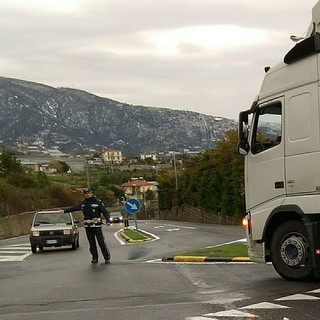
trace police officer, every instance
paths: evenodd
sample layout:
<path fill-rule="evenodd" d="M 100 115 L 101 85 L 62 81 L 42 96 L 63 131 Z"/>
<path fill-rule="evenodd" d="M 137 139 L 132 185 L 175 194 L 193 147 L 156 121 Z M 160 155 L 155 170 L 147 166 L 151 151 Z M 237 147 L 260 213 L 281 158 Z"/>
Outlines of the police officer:
<path fill-rule="evenodd" d="M 102 231 L 102 224 L 101 213 L 105 218 L 107 223 L 110 224 L 110 217 L 108 212 L 101 200 L 97 199 L 93 194 L 91 188 L 85 188 L 83 192 L 85 199 L 78 204 L 63 210 L 65 213 L 77 211 L 82 210 L 84 217 L 84 225 L 86 233 L 90 248 L 90 252 L 92 256 L 91 263 L 95 264 L 98 263 L 98 252 L 96 242 L 96 238 L 99 245 L 106 264 L 110 262 L 110 253 L 104 238 Z"/>

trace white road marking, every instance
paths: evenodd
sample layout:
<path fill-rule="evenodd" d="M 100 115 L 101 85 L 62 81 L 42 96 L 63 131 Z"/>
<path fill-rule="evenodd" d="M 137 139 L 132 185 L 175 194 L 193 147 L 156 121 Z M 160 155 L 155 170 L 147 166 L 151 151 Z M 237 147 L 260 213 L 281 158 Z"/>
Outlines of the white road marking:
<path fill-rule="evenodd" d="M 223 317 L 243 317 L 258 318 L 258 316 L 250 313 L 248 313 L 233 309 L 233 310 L 220 311 L 220 312 L 206 314 L 202 315 L 205 316 Z"/>
<path fill-rule="evenodd" d="M 286 301 L 303 300 L 320 300 L 320 298 L 308 295 L 302 294 L 294 294 L 289 296 L 276 299 L 275 301 Z"/>
<path fill-rule="evenodd" d="M 213 300 L 205 301 L 203 302 L 206 304 L 210 304 L 215 305 L 220 304 L 224 304 L 224 305 L 233 303 L 239 301 L 241 301 L 245 299 L 250 299 L 247 297 L 238 297 L 240 298 L 234 297 L 236 298 L 214 298 Z"/>
<path fill-rule="evenodd" d="M 164 263 L 161 258 L 157 259 L 151 260 L 146 261 L 146 263 Z"/>
<path fill-rule="evenodd" d="M 11 244 L 10 247 L 16 247 L 14 248 L 19 247 L 21 248 L 30 247 L 30 244 L 28 243 L 21 243 L 19 244 Z"/>
<path fill-rule="evenodd" d="M 195 316 L 197 317 L 189 317 L 185 319 L 188 320 L 210 320 L 208 319 L 213 320 L 219 320 L 216 318 L 211 318 L 210 316 L 210 318 L 199 316 Z"/>
<path fill-rule="evenodd" d="M 30 250 L 30 245 L 29 245 L 25 247 L 19 247 L 21 246 L 17 247 L 12 246 L 4 247 L 0 247 L 0 250 L 21 250 L 19 251 L 23 250 L 25 251 L 26 250 Z"/>
<path fill-rule="evenodd" d="M 30 244 L 24 243 L 22 244 L 17 244 L 1 247 L 0 248 L 0 262 L 21 261 L 22 261 L 27 257 L 33 253 L 30 250 Z M 13 255 L 7 255 L 9 254 L 15 254 Z"/>
<path fill-rule="evenodd" d="M 119 234 L 122 230 L 122 229 L 114 233 L 114 236 L 118 242 L 122 245 L 126 245 L 126 242 L 122 240 L 122 239 L 119 235 Z"/>
<path fill-rule="evenodd" d="M 205 261 L 201 262 L 191 261 L 162 261 L 162 259 L 160 257 L 159 259 L 147 260 L 146 263 L 152 263 L 171 264 L 176 264 L 181 265 L 185 264 L 190 265 L 194 265 L 198 264 L 205 265 L 212 265 L 216 264 L 217 265 L 240 265 L 245 264 L 243 265 L 252 264 L 257 264 L 254 262 L 247 262 L 227 261 Z"/>
<path fill-rule="evenodd" d="M 179 228 L 175 228 L 173 229 L 169 229 L 165 230 L 170 232 L 173 231 L 178 231 L 181 229 Z"/>
<path fill-rule="evenodd" d="M 118 242 L 122 245 L 124 245 L 129 244 L 123 240 L 119 235 L 123 229 L 120 229 L 120 230 L 114 233 L 114 236 Z M 152 239 L 147 242 L 149 242 L 161 239 L 159 237 L 153 234 L 141 229 L 138 229 L 143 233 L 149 235 Z M 133 227 L 129 228 L 132 229 L 136 229 Z M 130 244 L 132 244 L 131 242 Z"/>
<path fill-rule="evenodd" d="M 289 308 L 291 307 L 275 304 L 267 302 L 263 302 L 261 303 L 254 304 L 247 306 L 245 306 L 238 309 L 276 309 Z"/>
<path fill-rule="evenodd" d="M 316 290 L 309 291 L 306 293 L 320 293 L 320 289 L 314 289 Z"/>
<path fill-rule="evenodd" d="M 14 250 L 12 250 L 12 248 L 6 250 L 2 250 L 2 247 L 0 250 L 0 254 L 7 253 L 24 253 L 25 251 L 24 249 L 22 252 L 20 248 L 20 251 Z"/>

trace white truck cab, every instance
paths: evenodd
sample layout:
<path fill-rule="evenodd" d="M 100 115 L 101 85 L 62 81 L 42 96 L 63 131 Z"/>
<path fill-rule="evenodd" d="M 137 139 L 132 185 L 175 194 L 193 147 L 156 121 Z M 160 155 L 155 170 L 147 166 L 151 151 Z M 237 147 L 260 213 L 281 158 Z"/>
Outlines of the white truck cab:
<path fill-rule="evenodd" d="M 246 230 L 250 260 L 258 262 L 272 262 L 277 272 L 286 280 L 304 280 L 320 277 L 320 53 L 320 0 L 313 8 L 312 19 L 306 38 L 296 44 L 285 56 L 282 62 L 271 68 L 265 68 L 266 73 L 259 94 L 249 110 L 239 112 L 239 137 L 238 152 L 245 155 L 245 189 L 247 217 L 248 223 Z"/>

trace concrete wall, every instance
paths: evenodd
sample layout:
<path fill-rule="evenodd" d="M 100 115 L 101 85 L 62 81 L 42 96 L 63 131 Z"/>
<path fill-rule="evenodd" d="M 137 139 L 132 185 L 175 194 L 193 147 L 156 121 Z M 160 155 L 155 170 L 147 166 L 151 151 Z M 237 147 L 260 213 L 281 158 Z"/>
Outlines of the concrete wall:
<path fill-rule="evenodd" d="M 156 210 L 156 213 L 150 214 L 148 213 L 146 217 L 142 209 L 137 215 L 137 219 L 154 219 L 192 222 L 213 224 L 234 225 L 241 225 L 241 217 L 231 217 L 215 213 L 199 208 L 192 207 L 187 205 L 184 205 L 176 210 L 160 211 Z M 27 212 L 16 215 L 0 218 L 0 240 L 29 234 L 30 228 L 35 210 L 30 212 Z M 75 220 L 81 221 L 83 217 L 82 212 L 74 212 L 73 215 Z M 109 212 L 114 211 L 119 211 L 123 212 L 123 206 L 119 206 L 112 208 L 108 208 Z"/>
<path fill-rule="evenodd" d="M 231 225 L 241 225 L 241 217 L 237 216 L 227 216 L 220 213 L 216 213 L 201 208 L 193 207 L 185 204 L 180 207 L 172 210 L 165 211 L 161 210 L 159 214 L 159 219 L 166 220 L 192 222 L 212 224 Z"/>

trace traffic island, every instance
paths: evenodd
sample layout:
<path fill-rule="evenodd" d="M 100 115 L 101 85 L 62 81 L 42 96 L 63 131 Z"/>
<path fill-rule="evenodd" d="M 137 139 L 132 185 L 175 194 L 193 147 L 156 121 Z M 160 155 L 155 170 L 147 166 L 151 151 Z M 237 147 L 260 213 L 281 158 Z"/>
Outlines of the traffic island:
<path fill-rule="evenodd" d="M 188 252 L 180 253 L 170 257 L 163 257 L 162 261 L 187 262 L 252 262 L 248 256 L 247 251 L 246 239 L 241 239 L 241 240 L 230 243 L 199 249 Z"/>
<path fill-rule="evenodd" d="M 148 236 L 147 236 L 140 231 L 137 231 L 133 229 L 129 228 L 123 228 L 121 232 L 121 236 L 128 242 L 132 243 L 136 243 L 143 242 L 151 240 L 152 239 Z"/>

